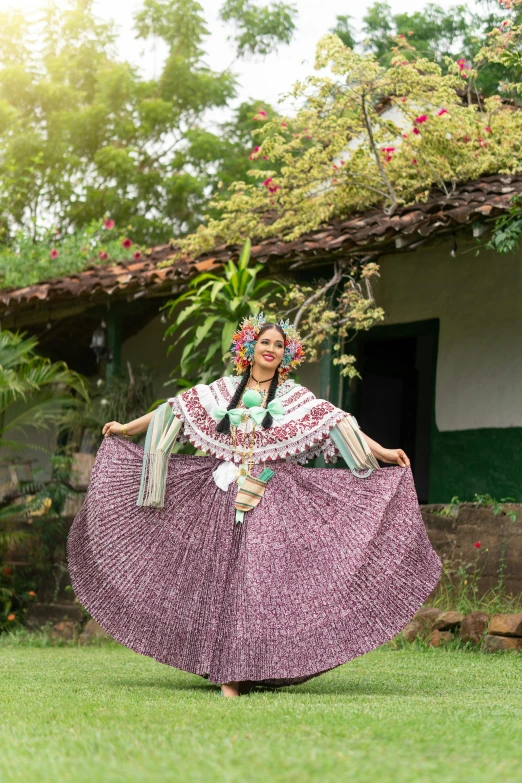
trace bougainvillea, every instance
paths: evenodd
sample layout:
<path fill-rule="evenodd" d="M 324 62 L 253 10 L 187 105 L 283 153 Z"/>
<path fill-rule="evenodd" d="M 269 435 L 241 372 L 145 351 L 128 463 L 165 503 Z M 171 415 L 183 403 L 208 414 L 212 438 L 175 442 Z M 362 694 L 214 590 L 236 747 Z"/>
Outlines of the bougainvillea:
<path fill-rule="evenodd" d="M 260 128 L 254 130 L 255 146 L 249 156 L 254 160 L 266 156 L 274 168 L 248 172 L 258 183 L 235 182 L 213 206 L 219 215 L 179 242 L 180 252 L 195 256 L 223 243 L 238 244 L 247 236 L 256 240 L 271 237 L 290 241 L 328 221 L 375 206 L 391 214 L 400 206 L 425 199 L 434 187 L 449 194 L 456 182 L 474 179 L 490 172 L 510 174 L 522 168 L 522 112 L 515 111 L 498 96 L 478 100 L 473 92 L 477 71 L 483 61 L 520 61 L 519 46 L 522 32 L 509 23 L 491 32 L 490 45 L 481 50 L 476 62 L 447 58 L 447 73 L 436 63 L 418 54 L 403 36 L 397 39 L 394 59 L 389 67 L 383 67 L 372 54 L 359 54 L 348 47 L 335 35 L 327 35 L 318 42 L 315 65 L 318 73 L 296 84 L 287 99 L 294 99 L 296 108 L 294 115 L 266 119 L 261 111 L 256 116 Z"/>

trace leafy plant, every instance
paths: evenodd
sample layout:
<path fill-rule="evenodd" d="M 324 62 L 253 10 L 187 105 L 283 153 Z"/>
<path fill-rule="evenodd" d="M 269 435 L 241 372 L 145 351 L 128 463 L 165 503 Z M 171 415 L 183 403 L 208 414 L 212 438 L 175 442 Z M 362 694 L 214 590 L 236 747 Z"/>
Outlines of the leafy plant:
<path fill-rule="evenodd" d="M 515 498 L 508 497 L 503 498 L 499 501 L 494 498 L 489 494 L 474 494 L 474 502 L 479 506 L 490 508 L 495 516 L 502 514 L 508 516 L 512 521 L 516 521 L 517 517 L 515 512 L 506 510 L 504 503 L 515 502 Z"/>
<path fill-rule="evenodd" d="M 243 317 L 265 310 L 268 318 L 275 316 L 269 312 L 268 302 L 277 290 L 282 290 L 281 283 L 268 279 L 258 280 L 263 264 L 250 265 L 251 243 L 246 239 L 236 264 L 233 260 L 228 261 L 219 273 L 207 272 L 198 275 L 192 279 L 185 292 L 165 305 L 174 321 L 166 330 L 165 337 L 176 337 L 176 342 L 168 347 L 169 354 L 177 343 L 182 343 L 183 347 L 179 364 L 174 370 L 172 375 L 179 371 L 180 375 L 173 380 L 179 388 L 185 388 L 197 383 L 206 383 L 227 372 L 227 361 L 230 357 L 230 352 L 232 337 Z"/>
<path fill-rule="evenodd" d="M 44 428 L 57 423 L 63 415 L 64 409 L 76 406 L 89 397 L 85 379 L 79 374 L 69 369 L 64 361 L 54 362 L 35 353 L 38 342 L 35 337 L 28 337 L 23 333 L 1 330 L 0 335 L 0 446 L 18 450 L 23 447 L 31 447 L 30 439 L 22 444 L 17 438 L 29 427 Z"/>
<path fill-rule="evenodd" d="M 517 195 L 511 199 L 510 206 L 508 213 L 500 217 L 495 221 L 493 233 L 486 247 L 495 251 L 503 254 L 515 251 L 518 248 L 522 231 L 522 195 Z"/>
<path fill-rule="evenodd" d="M 152 375 L 149 366 L 140 363 L 133 369 L 130 362 L 127 362 L 127 375 L 111 375 L 107 381 L 101 378 L 92 381 L 89 399 L 81 406 L 69 412 L 63 419 L 60 425 L 61 429 L 69 432 L 69 450 L 76 449 L 85 430 L 92 434 L 92 449 L 97 448 L 103 439 L 102 430 L 105 423 L 113 420 L 127 422 L 141 416 L 155 407 L 158 402 L 154 398 L 154 387 Z"/>
<path fill-rule="evenodd" d="M 436 515 L 442 517 L 453 517 L 458 514 L 458 510 L 460 503 L 458 496 L 453 496 L 449 504 L 445 505 L 440 509 L 433 512 Z"/>
<path fill-rule="evenodd" d="M 104 265 L 118 261 L 139 260 L 143 254 L 143 249 L 134 244 L 129 235 L 132 231 L 132 225 L 126 226 L 124 230 L 116 227 L 113 220 L 106 218 L 102 220 L 94 220 L 84 227 L 73 232 L 61 233 L 55 230 L 41 230 L 37 243 L 24 231 L 19 231 L 8 244 L 0 246 L 0 286 L 5 287 L 13 287 L 27 285 L 59 275 L 70 275 L 81 271 L 88 265 Z"/>

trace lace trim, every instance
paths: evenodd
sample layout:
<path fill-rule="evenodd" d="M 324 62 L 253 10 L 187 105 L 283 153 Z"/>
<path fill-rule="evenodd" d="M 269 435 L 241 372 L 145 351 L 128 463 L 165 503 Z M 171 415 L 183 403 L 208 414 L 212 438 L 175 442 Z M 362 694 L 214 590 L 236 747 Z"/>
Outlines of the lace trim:
<path fill-rule="evenodd" d="M 339 453 L 329 435 L 332 428 L 347 415 L 343 410 L 334 408 L 331 414 L 324 419 L 322 423 L 311 432 L 305 434 L 292 444 L 282 442 L 266 449 L 261 455 L 254 450 L 253 459 L 254 464 L 281 459 L 294 458 L 303 464 L 310 459 L 322 454 L 329 463 L 337 461 Z M 178 400 L 174 398 L 170 403 L 174 412 L 183 423 L 183 443 L 189 442 L 195 447 L 218 458 L 240 463 L 242 458 L 234 451 L 227 435 L 217 436 L 228 439 L 222 442 L 196 430 L 190 420 L 183 411 Z"/>

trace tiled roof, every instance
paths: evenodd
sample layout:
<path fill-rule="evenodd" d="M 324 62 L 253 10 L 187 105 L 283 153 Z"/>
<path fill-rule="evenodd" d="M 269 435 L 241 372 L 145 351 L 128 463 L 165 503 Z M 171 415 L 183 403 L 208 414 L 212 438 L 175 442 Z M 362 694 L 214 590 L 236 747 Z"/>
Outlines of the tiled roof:
<path fill-rule="evenodd" d="M 290 242 L 273 239 L 263 240 L 252 248 L 252 257 L 271 266 L 313 265 L 332 259 L 332 255 L 358 256 L 396 252 L 415 248 L 435 235 L 453 232 L 474 221 L 491 219 L 506 211 L 513 196 L 522 192 L 522 175 L 498 175 L 486 176 L 478 181 L 457 184 L 449 195 L 438 191 L 425 202 L 402 208 L 390 217 L 378 208 L 331 223 Z M 94 302 L 101 298 L 136 298 L 142 296 L 165 296 L 179 289 L 181 283 L 194 273 L 213 268 L 237 253 L 237 248 L 223 246 L 195 260 L 181 260 L 168 267 L 158 268 L 158 263 L 174 256 L 177 250 L 169 244 L 153 248 L 143 260 L 115 264 L 111 266 L 91 266 L 78 274 L 42 282 L 22 288 L 0 290 L 0 314 L 30 308 L 43 301 L 52 306 L 78 297 Z"/>

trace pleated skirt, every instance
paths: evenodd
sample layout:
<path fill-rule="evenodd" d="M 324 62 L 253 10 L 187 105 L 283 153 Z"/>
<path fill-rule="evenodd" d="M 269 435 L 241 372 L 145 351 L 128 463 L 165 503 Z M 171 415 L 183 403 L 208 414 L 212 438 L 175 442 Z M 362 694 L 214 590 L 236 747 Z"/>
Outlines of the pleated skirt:
<path fill-rule="evenodd" d="M 99 447 L 85 500 L 71 527 L 67 542 L 68 565 L 75 594 L 84 607 L 112 637 L 136 652 L 217 683 L 247 680 L 271 686 L 297 684 L 383 645 L 401 631 L 437 585 L 443 567 L 426 534 L 410 468 L 392 467 L 373 472 L 367 479 L 356 478 L 348 469 L 307 468 L 283 459 L 269 464 L 275 471 L 258 506 L 235 525 L 235 482 L 225 492 L 216 486 L 212 474 L 221 461 L 211 456 L 171 455 L 169 462 L 164 508 L 136 506 L 144 448 L 112 436 Z"/>

